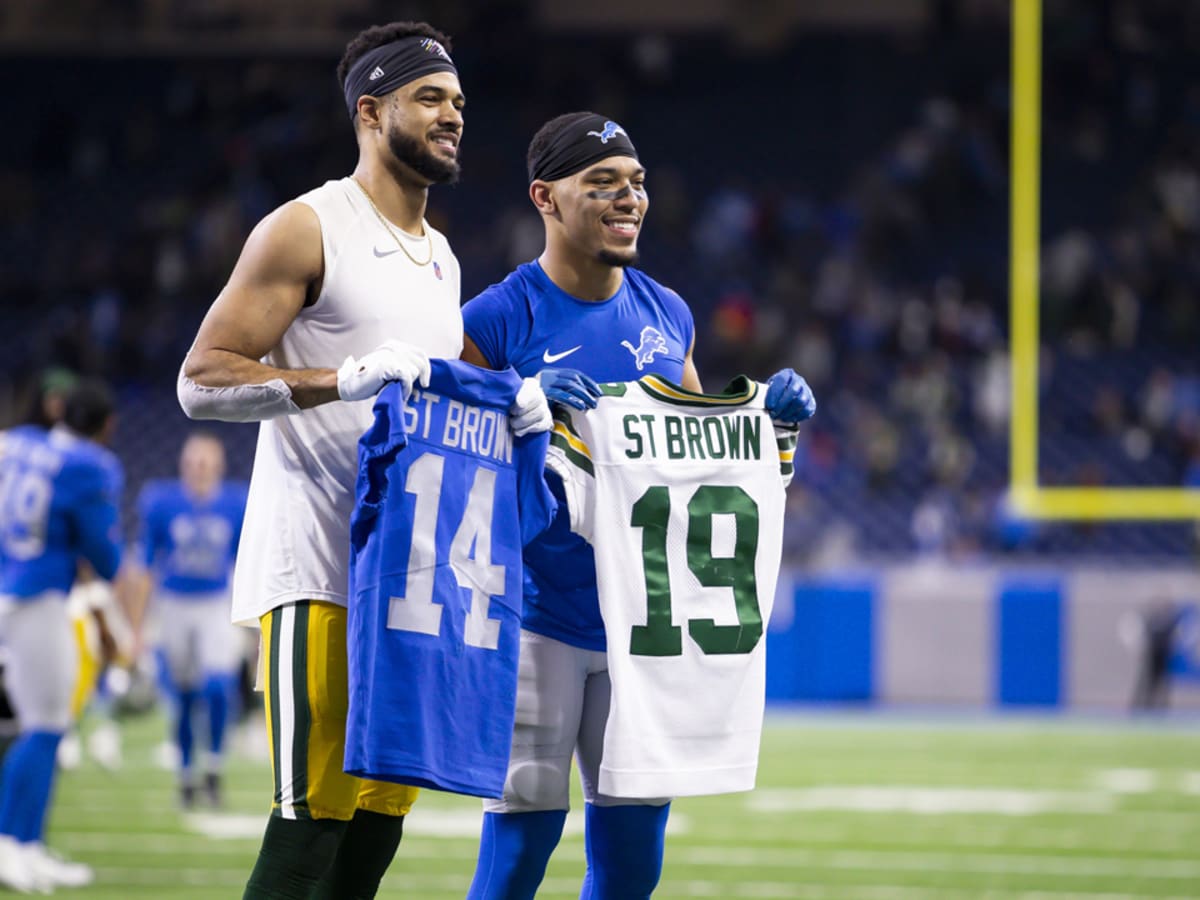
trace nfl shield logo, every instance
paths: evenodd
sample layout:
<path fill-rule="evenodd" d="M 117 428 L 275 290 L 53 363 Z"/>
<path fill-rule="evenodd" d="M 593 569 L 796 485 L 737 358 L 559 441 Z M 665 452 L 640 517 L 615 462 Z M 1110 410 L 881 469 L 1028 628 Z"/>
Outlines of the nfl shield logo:
<path fill-rule="evenodd" d="M 440 267 L 437 261 L 433 261 L 433 271 L 438 280 L 442 280 L 443 278 L 442 272 Z"/>

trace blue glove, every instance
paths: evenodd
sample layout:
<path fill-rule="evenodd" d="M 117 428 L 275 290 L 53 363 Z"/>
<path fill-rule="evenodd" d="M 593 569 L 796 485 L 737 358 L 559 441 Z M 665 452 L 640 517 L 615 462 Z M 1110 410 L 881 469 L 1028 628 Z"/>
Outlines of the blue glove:
<path fill-rule="evenodd" d="M 807 420 L 815 414 L 817 406 L 814 395 L 803 377 L 790 368 L 784 368 L 769 378 L 765 404 L 765 409 L 774 421 L 785 424 L 794 424 Z"/>
<path fill-rule="evenodd" d="M 537 378 L 550 404 L 561 404 L 580 410 L 595 408 L 597 398 L 601 395 L 600 388 L 594 380 L 579 370 L 568 368 L 547 368 L 540 371 Z"/>

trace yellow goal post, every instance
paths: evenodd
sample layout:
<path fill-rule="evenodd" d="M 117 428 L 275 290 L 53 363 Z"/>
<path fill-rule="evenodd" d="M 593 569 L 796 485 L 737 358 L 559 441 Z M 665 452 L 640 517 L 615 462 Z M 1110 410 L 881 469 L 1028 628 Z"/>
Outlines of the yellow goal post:
<path fill-rule="evenodd" d="M 1039 248 L 1042 0 L 1013 0 L 1011 78 L 1010 313 L 1011 395 L 1009 500 L 1015 513 L 1035 519 L 1082 520 L 1200 520 L 1200 490 L 1165 487 L 1042 487 L 1038 481 Z"/>

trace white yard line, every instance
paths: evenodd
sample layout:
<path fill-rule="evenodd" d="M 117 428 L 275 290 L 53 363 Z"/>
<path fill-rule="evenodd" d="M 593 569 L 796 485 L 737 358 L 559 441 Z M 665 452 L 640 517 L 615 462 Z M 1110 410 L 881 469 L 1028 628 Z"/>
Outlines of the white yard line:
<path fill-rule="evenodd" d="M 1140 846 L 1152 847 L 1156 851 L 1194 850 L 1200 842 L 1200 815 L 1190 817 L 1193 828 L 1183 829 L 1174 817 L 1158 829 L 1143 828 L 1139 834 L 1131 835 L 1130 823 L 1122 813 L 1105 820 L 1089 819 L 1086 831 L 1071 819 L 1056 827 L 1048 822 L 1039 822 L 1036 826 L 1017 819 L 1000 819 L 998 824 L 973 820 L 962 826 L 949 824 L 943 817 L 927 817 L 907 820 L 903 829 L 882 829 L 872 820 L 855 819 L 852 824 L 843 819 L 836 825 L 812 821 L 812 817 L 797 816 L 789 820 L 786 832 L 781 836 L 779 820 L 774 817 L 761 817 L 754 822 L 718 823 L 707 821 L 692 836 L 693 841 L 714 842 L 760 842 L 767 845 L 787 844 L 802 847 L 833 845 L 843 846 L 870 840 L 875 847 L 894 848 L 927 847 L 932 842 L 948 847 L 989 849 L 1006 848 L 1015 852 L 1049 849 L 1127 852 Z"/>
<path fill-rule="evenodd" d="M 1200 861 L 1143 857 L 951 852 L 937 853 L 890 850 L 861 851 L 779 848 L 718 844 L 702 846 L 692 845 L 667 847 L 667 864 L 703 867 L 807 870 L 816 873 L 824 870 L 874 872 L 945 872 L 979 874 L 1036 875 L 1067 878 L 1119 877 L 1158 880 L 1200 879 Z M 74 853 L 121 853 L 136 847 L 138 854 L 149 860 L 157 856 L 176 856 L 196 845 L 185 836 L 146 835 L 57 832 L 55 842 Z M 431 859 L 475 859 L 474 844 L 427 837 L 410 841 L 406 840 L 401 857 L 406 860 Z M 203 847 L 204 856 L 225 855 L 217 845 Z M 246 853 L 243 845 L 235 852 Z"/>
<path fill-rule="evenodd" d="M 842 897 L 863 900 L 955 900 L 964 896 L 964 889 L 882 884 L 838 884 L 810 880 L 804 885 L 762 880 L 733 882 L 696 879 L 674 882 L 667 875 L 655 894 L 656 898 L 712 897 L 727 900 L 837 900 Z M 101 866 L 97 868 L 98 886 L 113 883 L 177 890 L 180 885 L 214 888 L 233 887 L 244 884 L 247 873 L 241 869 L 226 869 L 218 867 L 155 869 Z M 405 896 L 426 896 L 435 891 L 459 897 L 469 881 L 468 876 L 424 874 L 393 870 L 384 880 L 380 896 L 384 899 L 400 888 Z M 1144 900 L 1145 895 L 1103 891 L 1060 891 L 993 888 L 971 892 L 970 896 L 984 900 Z M 537 892 L 539 897 L 578 897 L 579 881 L 573 878 L 548 877 Z M 1156 900 L 1187 900 L 1195 895 L 1156 895 Z"/>
<path fill-rule="evenodd" d="M 793 898 L 797 900 L 837 900 L 843 898 L 858 900 L 960 900 L 967 895 L 962 888 L 941 889 L 927 886 L 907 886 L 880 884 L 831 884 L 809 881 L 804 885 L 759 881 L 737 883 L 690 880 L 685 882 L 663 883 L 655 893 L 655 898 L 688 897 L 740 898 Z M 1058 892 L 995 888 L 988 888 L 981 891 L 971 891 L 969 896 L 978 900 L 1085 900 L 1146 900 L 1145 895 L 1114 892 L 1086 892 L 1070 891 Z M 1155 895 L 1155 900 L 1196 900 L 1192 895 Z"/>
<path fill-rule="evenodd" d="M 1156 880 L 1200 879 L 1200 861 L 1166 859 L 1151 857 L 1131 857 L 988 853 L 937 853 L 898 851 L 816 851 L 804 849 L 772 849 L 753 847 L 698 848 L 693 845 L 670 851 L 671 858 L 691 865 L 706 866 L 798 869 L 802 868 L 868 871 L 900 871 L 1044 875 L 1059 877 L 1135 877 Z"/>
<path fill-rule="evenodd" d="M 825 810 L 872 813 L 899 812 L 933 815 L 972 813 L 1015 816 L 1027 816 L 1061 812 L 1102 814 L 1112 812 L 1116 806 L 1116 800 L 1108 793 L 947 787 L 880 785 L 831 785 L 797 789 L 768 789 L 756 791 L 747 797 L 746 804 L 749 809 L 759 812 L 783 812 Z"/>
<path fill-rule="evenodd" d="M 1163 774 L 1156 770 L 1141 768 L 1115 768 L 1098 770 L 1093 775 L 1093 780 L 1098 788 L 1117 794 L 1140 794 L 1149 793 L 1157 789 L 1163 780 Z"/>

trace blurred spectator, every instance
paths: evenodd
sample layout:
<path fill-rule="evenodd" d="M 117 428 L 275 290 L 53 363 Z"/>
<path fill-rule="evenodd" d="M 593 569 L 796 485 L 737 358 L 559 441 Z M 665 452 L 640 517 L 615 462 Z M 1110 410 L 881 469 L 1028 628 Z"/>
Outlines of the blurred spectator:
<path fill-rule="evenodd" d="M 1187 606 L 1168 600 L 1159 600 L 1140 614 L 1136 621 L 1124 626 L 1129 639 L 1139 649 L 1139 668 L 1131 703 L 1133 710 L 1147 710 L 1164 709 L 1168 706 L 1170 686 L 1170 665 L 1175 646 L 1176 637 L 1187 611 Z"/>

